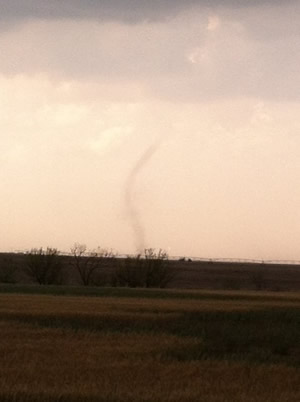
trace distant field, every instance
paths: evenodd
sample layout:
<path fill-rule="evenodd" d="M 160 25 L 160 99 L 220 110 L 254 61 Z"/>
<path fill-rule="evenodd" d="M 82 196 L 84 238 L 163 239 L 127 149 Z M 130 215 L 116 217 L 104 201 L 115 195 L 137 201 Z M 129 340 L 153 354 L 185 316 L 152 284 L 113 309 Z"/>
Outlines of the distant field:
<path fill-rule="evenodd" d="M 300 293 L 282 293 L 229 291 L 225 292 L 99 288 L 28 286 L 1 286 L 0 291 L 0 400 L 20 402 L 54 401 L 73 402 L 86 401 L 124 402 L 296 402 L 300 401 Z"/>
<path fill-rule="evenodd" d="M 225 290 L 254 290 L 263 291 L 267 290 L 275 292 L 294 291 L 300 291 L 300 265 L 276 264 L 263 264 L 239 262 L 197 261 L 185 261 L 171 260 L 168 265 L 174 274 L 173 279 L 167 284 L 167 288 L 190 289 Z M 26 257 L 24 254 L 0 253 L 0 281 L 4 282 L 3 277 L 3 272 L 8 260 L 14 271 L 13 279 L 20 284 L 33 284 L 33 280 L 26 275 Z M 63 266 L 64 277 L 63 284 L 76 286 L 81 284 L 80 279 L 76 270 L 72 265 L 72 257 L 64 256 L 60 256 Z M 123 259 L 117 259 L 108 264 L 109 265 L 97 272 L 100 286 L 111 286 L 111 276 Z"/>

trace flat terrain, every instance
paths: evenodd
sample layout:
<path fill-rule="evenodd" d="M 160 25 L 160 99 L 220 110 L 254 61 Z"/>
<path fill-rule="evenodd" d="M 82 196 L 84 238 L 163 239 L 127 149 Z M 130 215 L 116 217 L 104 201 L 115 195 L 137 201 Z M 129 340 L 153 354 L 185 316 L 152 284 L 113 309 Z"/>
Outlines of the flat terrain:
<path fill-rule="evenodd" d="M 173 278 L 167 285 L 168 288 L 188 289 L 227 290 L 267 290 L 279 292 L 286 291 L 300 291 L 300 266 L 291 264 L 264 264 L 258 263 L 236 262 L 204 261 L 184 261 L 172 260 L 168 262 L 171 271 L 174 273 Z M 28 284 L 33 283 L 33 279 L 26 275 L 26 255 L 22 254 L 6 253 L 0 253 L 0 282 L 16 282 L 22 284 Z M 72 265 L 72 257 L 60 256 L 63 264 L 64 277 L 63 284 L 70 285 L 81 285 L 77 270 Z M 97 272 L 100 286 L 111 286 L 111 276 L 124 259 L 120 258 L 113 261 L 102 269 Z"/>
<path fill-rule="evenodd" d="M 151 402 L 298 402 L 300 398 L 300 295 L 292 292 L 286 293 L 223 291 L 191 291 L 94 288 L 30 286 L 1 286 L 0 291 L 0 400 L 20 402 L 54 401 Z"/>

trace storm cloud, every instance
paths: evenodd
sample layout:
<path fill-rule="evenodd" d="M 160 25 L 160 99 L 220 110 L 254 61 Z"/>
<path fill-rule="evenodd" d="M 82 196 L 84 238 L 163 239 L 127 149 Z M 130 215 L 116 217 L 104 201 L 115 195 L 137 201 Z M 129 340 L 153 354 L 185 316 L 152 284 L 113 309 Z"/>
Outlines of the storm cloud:
<path fill-rule="evenodd" d="M 180 102 L 197 102 L 219 98 L 254 97 L 274 99 L 298 100 L 300 96 L 297 85 L 300 54 L 299 2 L 272 3 L 272 7 L 268 6 L 269 2 L 223 1 L 133 1 L 42 1 L 34 0 L 25 2 L 15 1 L 1 2 L 0 17 L 8 24 L 9 18 L 27 19 L 27 23 L 4 32 L 0 36 L 0 51 L 3 56 L 0 66 L 0 73 L 11 76 L 21 74 L 29 75 L 44 74 L 57 80 L 94 81 L 116 82 L 140 88 L 143 95 Z M 193 11 L 191 7 L 205 6 L 211 6 Z M 156 19 L 171 17 L 164 21 Z"/>
<path fill-rule="evenodd" d="M 97 19 L 103 21 L 118 21 L 130 23 L 135 23 L 143 21 L 164 20 L 192 7 L 203 7 L 213 9 L 217 7 L 242 8 L 249 8 L 257 6 L 270 5 L 281 5 L 281 0 L 208 0 L 103 0 L 54 0 L 50 1 L 46 0 L 1 0 L 0 5 L 0 20 L 5 21 L 10 20 L 14 21 L 30 19 Z M 285 5 L 296 2 L 296 0 L 286 0 Z"/>

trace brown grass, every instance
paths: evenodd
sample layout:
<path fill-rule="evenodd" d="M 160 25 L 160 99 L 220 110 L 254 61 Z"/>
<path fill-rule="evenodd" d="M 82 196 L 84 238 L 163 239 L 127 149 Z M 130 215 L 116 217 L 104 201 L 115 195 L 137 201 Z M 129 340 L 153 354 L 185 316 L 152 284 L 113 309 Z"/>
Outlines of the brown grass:
<path fill-rule="evenodd" d="M 236 359 L 214 356 L 180 359 L 174 357 L 174 351 L 191 351 L 202 343 L 201 337 L 168 330 L 168 322 L 172 325 L 186 314 L 198 314 L 210 312 L 232 312 L 267 311 L 299 308 L 300 296 L 283 294 L 275 301 L 265 293 L 265 298 L 250 300 L 209 300 L 106 298 L 24 295 L 0 295 L 0 354 L 1 358 L 0 373 L 0 401 L 56 401 L 157 402 L 164 401 L 175 402 L 228 402 L 295 402 L 300 400 L 299 377 L 299 367 L 284 361 L 262 363 L 249 361 L 240 357 Z M 292 345 L 295 352 L 298 345 Z"/>

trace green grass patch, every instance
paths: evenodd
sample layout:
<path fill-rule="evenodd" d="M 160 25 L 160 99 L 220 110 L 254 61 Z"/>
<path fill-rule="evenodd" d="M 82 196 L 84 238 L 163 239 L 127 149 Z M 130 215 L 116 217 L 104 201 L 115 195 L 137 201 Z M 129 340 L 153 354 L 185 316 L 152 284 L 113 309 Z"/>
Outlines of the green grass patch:
<path fill-rule="evenodd" d="M 127 313 L 115 312 L 108 314 L 87 313 L 83 314 L 73 313 L 54 314 L 36 313 L 1 312 L 0 319 L 7 321 L 12 321 L 39 327 L 76 331 L 101 332 L 107 333 L 134 334 L 148 333 L 153 334 L 166 334 L 188 339 L 196 339 L 198 344 L 188 345 L 181 349 L 167 350 L 164 355 L 166 359 L 173 359 L 181 361 L 188 361 L 214 359 L 231 360 L 239 360 L 260 363 L 280 363 L 300 367 L 300 350 L 299 346 L 300 332 L 300 313 L 298 309 L 282 308 L 276 310 L 241 311 L 207 312 L 160 313 L 148 315 L 136 312 Z"/>
<path fill-rule="evenodd" d="M 240 360 L 258 363 L 282 363 L 300 367 L 300 350 L 299 346 L 300 332 L 300 311 L 295 309 L 280 309 L 276 310 L 246 311 L 242 312 L 200 312 L 183 314 L 180 319 L 173 322 L 174 327 L 168 328 L 173 334 L 199 339 L 199 344 L 183 350 L 174 350 L 169 352 L 171 356 L 180 360 L 220 359 L 225 360 Z"/>
<path fill-rule="evenodd" d="M 74 296 L 103 297 L 157 299 L 165 300 L 170 299 L 195 300 L 238 301 L 262 301 L 293 301 L 297 298 L 292 294 L 285 293 L 284 295 L 270 292 L 266 292 L 262 293 L 258 292 L 222 291 L 202 291 L 200 290 L 194 291 L 187 290 L 149 289 L 103 287 L 66 286 L 38 285 L 7 285 L 2 284 L 0 287 L 0 294 L 26 294 L 39 295 Z"/>

